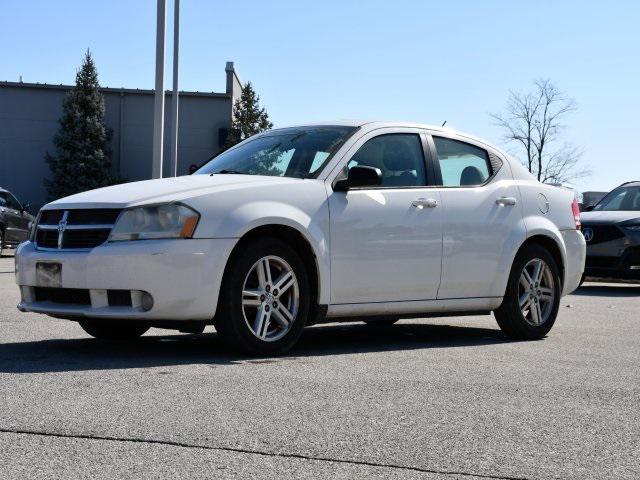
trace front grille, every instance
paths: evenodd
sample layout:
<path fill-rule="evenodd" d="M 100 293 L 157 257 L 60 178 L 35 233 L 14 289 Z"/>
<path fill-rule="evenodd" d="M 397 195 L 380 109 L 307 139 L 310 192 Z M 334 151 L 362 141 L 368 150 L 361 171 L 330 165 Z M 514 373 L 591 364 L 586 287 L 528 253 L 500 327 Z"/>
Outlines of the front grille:
<path fill-rule="evenodd" d="M 36 242 L 38 246 L 46 248 L 57 248 L 58 234 L 57 230 L 42 230 L 38 229 L 36 236 Z"/>
<path fill-rule="evenodd" d="M 63 304 L 86 305 L 91 305 L 90 293 L 88 289 L 57 288 L 41 287 L 34 287 L 35 298 L 37 302 L 49 302 Z"/>
<path fill-rule="evenodd" d="M 81 230 L 69 230 L 65 232 L 63 237 L 62 248 L 73 249 L 93 248 L 105 242 L 110 234 L 110 229 L 86 229 Z"/>
<path fill-rule="evenodd" d="M 80 209 L 78 210 L 69 210 L 68 218 L 67 221 L 69 225 L 81 225 L 114 224 L 121 210 L 119 209 Z"/>
<path fill-rule="evenodd" d="M 121 210 L 117 209 L 76 209 L 74 210 L 46 210 L 41 213 L 35 237 L 37 247 L 52 249 L 90 249 L 102 244 L 106 241 Z"/>
<path fill-rule="evenodd" d="M 613 225 L 609 225 L 587 224 L 583 223 L 582 228 L 583 232 L 588 228 L 593 229 L 593 236 L 588 243 L 589 245 L 606 242 L 618 239 L 625 237 L 625 234 L 617 226 Z"/>

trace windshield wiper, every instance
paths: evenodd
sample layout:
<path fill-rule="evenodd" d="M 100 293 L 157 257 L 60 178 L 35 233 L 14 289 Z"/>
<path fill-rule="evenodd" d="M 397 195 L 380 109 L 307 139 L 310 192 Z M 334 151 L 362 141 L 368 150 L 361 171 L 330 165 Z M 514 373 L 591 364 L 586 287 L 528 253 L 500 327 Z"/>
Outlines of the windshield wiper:
<path fill-rule="evenodd" d="M 211 176 L 215 174 L 241 174 L 246 175 L 246 173 L 235 170 L 229 169 L 225 169 L 218 171 L 210 174 Z"/>

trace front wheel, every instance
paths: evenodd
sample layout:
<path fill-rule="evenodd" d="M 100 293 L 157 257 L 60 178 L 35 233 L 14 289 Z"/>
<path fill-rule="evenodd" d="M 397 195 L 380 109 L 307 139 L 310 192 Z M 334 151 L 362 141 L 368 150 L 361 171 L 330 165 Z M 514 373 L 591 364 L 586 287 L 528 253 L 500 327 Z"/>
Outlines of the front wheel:
<path fill-rule="evenodd" d="M 106 340 L 129 340 L 137 338 L 143 335 L 150 327 L 144 323 L 139 322 L 135 320 L 115 321 L 105 320 L 96 321 L 92 320 L 83 320 L 78 323 L 84 331 L 95 338 Z"/>
<path fill-rule="evenodd" d="M 227 269 L 221 293 L 220 311 L 216 314 L 215 325 L 217 332 L 231 345 L 251 354 L 275 354 L 282 353 L 292 347 L 301 335 L 308 317 L 310 308 L 310 290 L 308 277 L 303 261 L 294 249 L 279 239 L 269 237 L 248 241 L 232 259 Z"/>
<path fill-rule="evenodd" d="M 561 292 L 561 280 L 558 267 L 554 259 L 546 249 L 539 245 L 532 244 L 527 246 L 519 252 L 513 264 L 503 302 L 499 309 L 494 312 L 497 322 L 504 333 L 513 338 L 520 339 L 539 339 L 544 337 L 551 329 L 556 319 L 559 308 Z"/>

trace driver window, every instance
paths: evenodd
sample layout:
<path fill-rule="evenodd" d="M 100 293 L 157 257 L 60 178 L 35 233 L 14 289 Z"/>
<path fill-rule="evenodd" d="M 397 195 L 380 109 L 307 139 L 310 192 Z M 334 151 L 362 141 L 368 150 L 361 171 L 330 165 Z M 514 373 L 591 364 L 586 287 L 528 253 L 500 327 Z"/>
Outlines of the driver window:
<path fill-rule="evenodd" d="M 376 167 L 382 172 L 382 187 L 409 187 L 426 185 L 425 164 L 420 137 L 416 134 L 385 134 L 371 139 L 361 146 L 347 164 L 347 169 L 356 165 Z"/>

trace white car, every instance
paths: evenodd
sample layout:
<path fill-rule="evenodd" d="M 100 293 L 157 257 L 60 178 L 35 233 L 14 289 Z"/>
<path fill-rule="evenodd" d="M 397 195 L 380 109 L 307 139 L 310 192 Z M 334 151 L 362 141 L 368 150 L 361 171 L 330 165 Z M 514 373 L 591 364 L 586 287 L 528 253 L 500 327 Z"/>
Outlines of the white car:
<path fill-rule="evenodd" d="M 585 242 L 580 230 L 578 205 L 569 191 L 540 184 L 518 163 L 491 145 L 453 130 L 406 123 L 372 122 L 336 122 L 271 130 L 255 136 L 218 155 L 191 176 L 136 182 L 85 192 L 49 203 L 40 211 L 32 237 L 16 253 L 16 277 L 22 295 L 19 309 L 77 321 L 93 337 L 115 339 L 138 337 L 153 326 L 197 332 L 210 323 L 231 344 L 248 352 L 266 354 L 283 352 L 297 341 L 305 326 L 323 321 L 362 321 L 387 325 L 401 318 L 494 313 L 503 332 L 515 338 L 537 339 L 546 335 L 556 319 L 560 298 L 577 288 L 584 270 Z"/>

